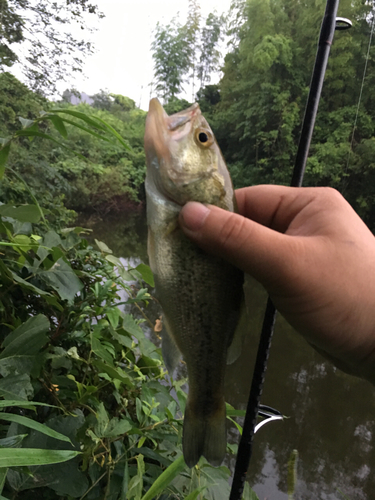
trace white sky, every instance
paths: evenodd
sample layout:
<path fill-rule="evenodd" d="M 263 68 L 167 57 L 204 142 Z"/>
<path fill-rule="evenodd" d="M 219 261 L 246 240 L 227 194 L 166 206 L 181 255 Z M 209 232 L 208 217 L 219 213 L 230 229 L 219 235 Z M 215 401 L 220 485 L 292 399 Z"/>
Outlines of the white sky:
<path fill-rule="evenodd" d="M 189 0 L 97 0 L 97 4 L 106 17 L 98 22 L 98 30 L 92 38 L 97 52 L 88 58 L 81 75 L 77 73 L 72 80 L 62 83 L 58 90 L 62 93 L 66 88 L 75 88 L 90 95 L 97 93 L 102 89 L 110 92 L 124 95 L 131 98 L 146 111 L 150 95 L 150 89 L 149 85 L 153 77 L 153 62 L 150 48 L 153 38 L 152 33 L 158 21 L 166 25 L 179 11 L 181 22 L 185 22 Z M 204 18 L 216 9 L 218 14 L 228 11 L 231 0 L 201 0 L 201 13 Z"/>

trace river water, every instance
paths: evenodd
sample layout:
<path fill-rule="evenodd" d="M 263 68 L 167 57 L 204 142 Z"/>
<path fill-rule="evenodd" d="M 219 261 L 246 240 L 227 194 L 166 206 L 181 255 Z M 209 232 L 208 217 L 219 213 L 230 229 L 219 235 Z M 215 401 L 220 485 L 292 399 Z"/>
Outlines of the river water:
<path fill-rule="evenodd" d="M 284 421 L 267 424 L 255 436 L 253 455 L 248 474 L 249 482 L 261 500 L 287 500 L 287 463 L 293 449 L 298 450 L 297 481 L 295 500 L 375 500 L 375 456 L 374 443 L 375 421 L 375 390 L 369 383 L 342 373 L 312 349 L 282 318 L 278 315 L 261 403 L 274 407 L 288 417 Z M 237 409 L 246 409 L 249 390 L 266 300 L 265 290 L 253 280 L 248 283 L 249 297 L 249 329 L 240 358 L 227 368 L 226 387 L 226 400 Z M 146 238 L 147 230 L 144 211 L 115 218 L 80 220 L 80 224 L 93 229 L 93 237 L 105 242 L 118 257 L 130 258 L 147 262 Z M 234 442 L 238 439 L 234 430 L 230 429 L 230 437 Z"/>

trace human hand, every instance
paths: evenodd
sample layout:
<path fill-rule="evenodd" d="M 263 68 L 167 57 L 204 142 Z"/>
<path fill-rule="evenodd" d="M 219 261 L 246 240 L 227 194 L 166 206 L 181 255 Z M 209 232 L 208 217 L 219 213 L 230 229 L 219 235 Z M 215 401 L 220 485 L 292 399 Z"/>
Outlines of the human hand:
<path fill-rule="evenodd" d="M 180 212 L 180 225 L 187 236 L 206 251 L 224 258 L 254 277 L 265 287 L 278 310 L 296 330 L 300 333 L 320 352 L 345 371 L 366 378 L 375 384 L 375 238 L 351 207 L 337 191 L 329 188 L 295 188 L 268 185 L 244 188 L 236 191 L 239 214 L 235 214 L 213 206 L 206 206 L 193 202 L 186 204 Z"/>

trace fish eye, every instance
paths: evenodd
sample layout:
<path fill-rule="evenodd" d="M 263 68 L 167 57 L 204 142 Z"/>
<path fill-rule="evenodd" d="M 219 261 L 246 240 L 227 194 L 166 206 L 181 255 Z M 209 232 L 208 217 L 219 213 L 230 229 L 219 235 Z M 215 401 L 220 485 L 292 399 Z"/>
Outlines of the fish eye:
<path fill-rule="evenodd" d="M 195 137 L 198 144 L 204 147 L 209 147 L 213 142 L 213 137 L 211 133 L 207 130 L 198 129 L 195 134 Z"/>

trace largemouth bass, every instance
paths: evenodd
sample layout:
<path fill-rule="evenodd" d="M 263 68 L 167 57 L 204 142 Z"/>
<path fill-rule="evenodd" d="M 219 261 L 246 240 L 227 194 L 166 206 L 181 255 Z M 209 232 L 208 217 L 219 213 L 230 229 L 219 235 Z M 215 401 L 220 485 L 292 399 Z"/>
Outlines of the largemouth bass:
<path fill-rule="evenodd" d="M 181 112 L 168 116 L 157 99 L 151 99 L 146 123 L 145 144 L 147 163 L 146 183 L 148 232 L 148 252 L 150 263 L 155 279 L 156 293 L 163 309 L 163 323 L 168 335 L 163 337 L 163 354 L 169 373 L 175 368 L 177 356 L 180 351 L 187 366 L 189 390 L 184 419 L 183 436 L 183 454 L 188 466 L 193 467 L 202 455 L 214 466 L 220 465 L 225 455 L 226 445 L 224 379 L 228 349 L 232 341 L 239 318 L 243 293 L 243 273 L 228 263 L 204 252 L 189 240 L 183 233 L 178 224 L 178 217 L 182 206 L 190 200 L 216 205 L 232 212 L 236 208 L 232 183 L 225 163 L 210 127 L 196 104 Z"/>

